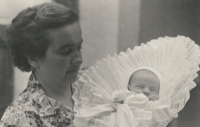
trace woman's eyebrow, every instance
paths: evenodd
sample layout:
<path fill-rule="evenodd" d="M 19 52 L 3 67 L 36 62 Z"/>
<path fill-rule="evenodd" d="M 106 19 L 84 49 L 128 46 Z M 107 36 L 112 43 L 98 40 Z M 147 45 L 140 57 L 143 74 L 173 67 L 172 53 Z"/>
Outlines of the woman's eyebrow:
<path fill-rule="evenodd" d="M 82 39 L 81 42 L 77 44 L 67 44 L 63 45 L 54 51 L 58 51 L 63 50 L 70 47 L 74 47 L 78 45 L 81 45 L 83 41 Z"/>

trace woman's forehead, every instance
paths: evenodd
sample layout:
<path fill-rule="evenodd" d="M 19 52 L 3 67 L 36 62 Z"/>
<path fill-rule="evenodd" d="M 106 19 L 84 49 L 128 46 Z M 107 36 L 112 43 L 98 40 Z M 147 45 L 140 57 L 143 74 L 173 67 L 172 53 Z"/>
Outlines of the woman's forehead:
<path fill-rule="evenodd" d="M 59 28 L 53 29 L 47 31 L 49 38 L 52 44 L 52 47 L 57 50 L 58 49 L 62 47 L 70 46 L 74 46 L 78 45 L 83 42 L 81 30 L 79 25 L 77 24 L 79 23 L 72 23 L 74 24 L 64 26 Z"/>

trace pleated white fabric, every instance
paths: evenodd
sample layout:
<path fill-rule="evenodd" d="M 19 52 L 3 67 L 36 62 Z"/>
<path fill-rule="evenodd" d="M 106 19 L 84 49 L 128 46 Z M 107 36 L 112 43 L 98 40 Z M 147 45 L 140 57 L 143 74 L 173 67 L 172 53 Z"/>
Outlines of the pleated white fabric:
<path fill-rule="evenodd" d="M 197 73 L 199 71 L 200 57 L 200 47 L 187 37 L 181 36 L 176 37 L 170 37 L 158 38 L 140 46 L 136 46 L 133 50 L 129 49 L 125 52 L 121 52 L 111 57 L 110 55 L 98 62 L 87 70 L 80 76 L 78 81 L 74 85 L 75 91 L 73 98 L 75 101 L 75 108 L 78 112 L 74 122 L 77 127 L 144 127 L 165 127 L 174 118 L 178 117 L 178 112 L 183 109 L 190 96 L 190 90 L 194 88 L 196 85 L 193 80 L 198 76 Z M 149 101 L 147 97 L 142 94 L 138 94 L 128 91 L 127 87 L 130 77 L 134 70 L 139 68 L 149 68 L 154 70 L 158 73 L 160 82 L 159 100 L 155 101 Z"/>

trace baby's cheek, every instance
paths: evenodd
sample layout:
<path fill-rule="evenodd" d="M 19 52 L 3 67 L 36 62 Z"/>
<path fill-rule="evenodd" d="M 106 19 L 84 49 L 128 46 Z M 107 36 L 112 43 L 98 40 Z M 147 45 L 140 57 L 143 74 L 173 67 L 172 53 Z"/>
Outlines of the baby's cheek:
<path fill-rule="evenodd" d="M 158 98 L 160 97 L 156 94 L 152 94 L 149 99 L 153 101 L 160 99 Z"/>

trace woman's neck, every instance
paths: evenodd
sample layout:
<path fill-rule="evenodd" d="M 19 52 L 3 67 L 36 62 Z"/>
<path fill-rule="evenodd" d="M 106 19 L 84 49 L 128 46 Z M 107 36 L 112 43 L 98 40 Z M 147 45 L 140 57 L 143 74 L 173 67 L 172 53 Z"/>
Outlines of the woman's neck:
<path fill-rule="evenodd" d="M 71 85 L 69 83 L 65 83 L 59 82 L 58 83 L 50 81 L 51 80 L 45 80 L 43 77 L 36 73 L 34 73 L 34 75 L 38 81 L 41 85 L 46 95 L 51 98 L 58 101 L 62 104 L 73 109 L 74 103 L 72 97 Z"/>
<path fill-rule="evenodd" d="M 55 90 L 49 87 L 42 86 L 46 95 L 49 97 L 54 99 L 55 100 L 59 101 L 61 104 L 66 106 L 72 109 L 73 111 L 74 103 L 74 102 L 72 98 L 72 92 L 69 84 L 69 88 L 64 88 Z"/>

